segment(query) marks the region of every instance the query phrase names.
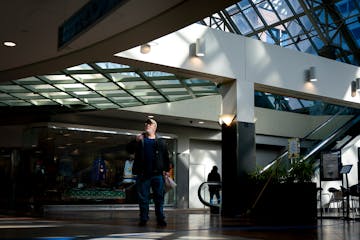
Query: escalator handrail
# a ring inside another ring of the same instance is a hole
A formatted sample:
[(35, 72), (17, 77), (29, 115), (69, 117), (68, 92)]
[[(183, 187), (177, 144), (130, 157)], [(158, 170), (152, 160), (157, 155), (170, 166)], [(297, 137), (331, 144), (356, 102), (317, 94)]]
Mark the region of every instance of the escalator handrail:
[(344, 125), (336, 130), (328, 137), (315, 146), (309, 153), (304, 156), (302, 160), (306, 160), (308, 159), (322, 149), (332, 142), (332, 140), (336, 139), (339, 135), (344, 133), (345, 132), (360, 121), (360, 114), (358, 114), (345, 123)]
[(222, 183), (220, 182), (214, 182), (208, 181), (210, 182), (204, 182), (201, 184), (200, 185), (198, 189), (198, 197), (201, 203), (205, 205), (205, 206), (212, 207), (219, 207), (219, 204), (212, 204), (204, 200), (201, 195), (201, 190), (204, 184), (205, 186), (205, 184), (212, 185), (217, 185), (222, 186)]
[[(343, 112), (345, 111), (345, 108), (342, 109), (335, 114), (330, 117), (325, 121), (319, 125), (313, 130), (308, 133), (308, 134), (301, 139), (304, 140), (312, 135), (317, 132), (328, 124)], [(287, 148), (282, 154), (277, 157), (262, 169), (260, 172), (261, 173), (265, 172), (267, 170), (273, 166), (276, 162), (280, 160), (288, 154), (288, 149)]]

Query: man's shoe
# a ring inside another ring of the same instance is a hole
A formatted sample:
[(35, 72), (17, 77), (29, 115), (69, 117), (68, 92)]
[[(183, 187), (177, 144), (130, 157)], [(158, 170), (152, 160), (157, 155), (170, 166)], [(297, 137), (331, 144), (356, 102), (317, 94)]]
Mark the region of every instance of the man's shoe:
[(138, 223), (138, 226), (146, 226), (147, 222), (148, 221), (143, 220), (139, 220), (141, 221)]
[(166, 227), (167, 225), (166, 221), (164, 220), (158, 220), (157, 223), (158, 226), (161, 227)]

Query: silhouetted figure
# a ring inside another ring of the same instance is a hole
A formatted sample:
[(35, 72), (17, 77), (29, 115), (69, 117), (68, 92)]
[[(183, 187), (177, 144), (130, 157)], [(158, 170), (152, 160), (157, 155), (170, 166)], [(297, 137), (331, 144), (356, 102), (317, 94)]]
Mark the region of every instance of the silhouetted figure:
[[(220, 204), (220, 192), (221, 186), (217, 184), (209, 184), (210, 202), (212, 204), (214, 203), (213, 199), (215, 194), (217, 201), (217, 203)], [(221, 178), (219, 173), (217, 172), (218, 170), (217, 166), (213, 166), (212, 170), (211, 171), (208, 175), (207, 181), (210, 182), (216, 183), (220, 183), (221, 182)]]

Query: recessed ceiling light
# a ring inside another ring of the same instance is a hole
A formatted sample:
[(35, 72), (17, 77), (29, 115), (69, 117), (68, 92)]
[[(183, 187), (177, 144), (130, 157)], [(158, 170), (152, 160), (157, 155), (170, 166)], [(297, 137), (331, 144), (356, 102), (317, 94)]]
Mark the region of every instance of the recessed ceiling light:
[(204, 124), (204, 121), (200, 121), (197, 123), (201, 124)]
[(7, 41), (2, 44), (8, 47), (15, 47), (16, 45), (16, 43), (9, 41)]

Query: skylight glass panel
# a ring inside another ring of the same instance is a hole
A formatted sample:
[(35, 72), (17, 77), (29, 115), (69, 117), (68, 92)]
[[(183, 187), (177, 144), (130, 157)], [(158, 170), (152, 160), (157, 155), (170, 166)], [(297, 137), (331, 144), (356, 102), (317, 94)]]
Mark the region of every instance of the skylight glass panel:
[(84, 98), (83, 100), (88, 103), (92, 104), (93, 103), (108, 103), (110, 102), (106, 99), (101, 97), (96, 97), (98, 98)]
[[(303, 13), (304, 11), (300, 4), (298, 0), (294, 0), (292, 1), (288, 1), (288, 2), (292, 7), (294, 9), (295, 13), (300, 14), (298, 13)], [(304, 0), (300, 0), (302, 1)]]
[(80, 104), (84, 104), (83, 102), (78, 99), (74, 98), (68, 98), (64, 99), (55, 99), (56, 101), (61, 103), (65, 105)]
[(313, 34), (317, 34), (316, 33), (314, 29), (312, 24), (306, 15), (303, 16), (299, 18), (301, 22), (305, 28), (306, 31), (311, 32), (311, 30)]
[[(274, 23), (279, 21), (279, 19), (275, 13), (271, 8), (268, 3), (265, 2), (265, 3), (258, 4), (257, 7), (260, 14), (263, 18), (267, 24), (268, 25), (272, 25)], [(264, 7), (264, 6), (268, 6), (269, 7)]]
[(58, 85), (54, 85), (58, 88), (62, 89), (66, 91), (84, 91), (89, 89), (82, 84), (56, 84)]
[(29, 77), (27, 78), (26, 78), (15, 80), (16, 83), (21, 84), (27, 84), (25, 85), (32, 84), (41, 84), (44, 82), (40, 80), (37, 78), (33, 77)]
[(358, 24), (354, 25), (356, 24), (349, 26), (351, 32), (353, 37), (358, 41), (360, 38), (360, 25)]
[(13, 93), (13, 96), (23, 99), (42, 99), (45, 98), (40, 95), (35, 93)]
[(278, 0), (276, 1), (271, 1), (272, 4), (282, 20), (284, 20), (288, 18), (293, 16), (293, 14), (291, 10), (288, 5), (286, 0)]
[[(298, 21), (294, 20), (294, 21), (287, 22), (286, 25), (287, 29), (292, 36), (294, 36), (303, 35), (304, 33), (303, 29), (302, 28), (299, 24)], [(307, 37), (305, 36), (307, 35), (303, 36), (301, 37)]]
[(316, 52), (315, 51), (312, 46), (310, 42), (311, 41), (305, 40), (304, 41), (300, 41), (298, 44), (298, 46), (302, 52), (312, 53)]
[(138, 97), (151, 95), (155, 95), (159, 94), (154, 90), (150, 89), (140, 89), (138, 90), (130, 90), (131, 93)]
[(252, 29), (242, 14), (237, 14), (232, 16), (231, 15), (231, 19), (236, 23), (236, 25), (239, 29), (241, 33), (245, 35), (252, 31)]
[(105, 91), (101, 91), (101, 93), (108, 97), (116, 96), (120, 96), (126, 94), (124, 95), (128, 95), (125, 91), (118, 89), (120, 90), (113, 90)]
[(49, 99), (38, 99), (36, 100), (31, 100), (31, 103), (35, 105), (42, 105), (40, 106), (47, 105), (57, 105), (59, 104)]
[(112, 97), (111, 99), (116, 102), (123, 102), (136, 101), (137, 103), (137, 100), (133, 97), (129, 95), (128, 96), (124, 96)]
[(251, 6), (248, 0), (243, 0), (238, 3), (238, 4), (242, 10), (246, 9), (250, 7), (251, 7)]
[(31, 89), (42, 91), (57, 91), (57, 90), (54, 86), (47, 84), (43, 84), (39, 85), (30, 85), (27, 87), (33, 88)]
[(31, 103), (23, 100), (9, 100), (5, 101), (2, 101), (6, 104), (12, 106), (28, 106), (32, 105)]
[(87, 86), (92, 89), (95, 90), (115, 90), (120, 88), (115, 84), (110, 82), (108, 83), (86, 83), (86, 87)]
[(187, 94), (187, 90), (184, 88), (162, 88), (161, 91), (167, 94), (182, 93), (182, 94), (185, 93)]
[(85, 97), (98, 96), (98, 94), (92, 91), (74, 91), (73, 94), (74, 94), (81, 97)]
[(70, 82), (74, 82), (74, 81), (70, 76), (62, 75), (45, 75), (44, 77), (51, 81), (55, 82), (62, 81), (66, 80)]
[(70, 97), (70, 95), (64, 92), (50, 92), (46, 93), (43, 93), (44, 96), (51, 98), (65, 98)]
[(345, 17), (351, 14), (351, 13), (356, 14), (356, 12), (358, 12), (357, 6), (359, 6), (359, 3), (357, 3), (358, 5), (356, 6), (355, 0), (344, 0), (342, 1), (336, 2), (335, 4), (339, 12)]
[(157, 71), (144, 71), (143, 73), (148, 77), (161, 77), (174, 76), (174, 74), (170, 73), (163, 72)]
[(294, 110), (298, 109), (303, 108), (303, 107), (298, 99), (294, 98), (289, 98), (288, 105), (289, 103), (290, 108)]
[(203, 91), (210, 92), (208, 91), (213, 92), (217, 92), (216, 88), (217, 90), (216, 86), (195, 86), (194, 88), (194, 86), (190, 88), (194, 91)]
[(121, 69), (130, 68), (129, 66), (116, 63), (106, 62), (99, 62), (101, 63), (96, 63), (96, 65), (103, 69)]
[(103, 78), (105, 77), (101, 74), (73, 74), (72, 76), (76, 79), (80, 81), (89, 80), (105, 79)]
[(305, 100), (301, 100), (303, 99), (300, 100), (301, 102), (304, 106), (305, 107), (311, 107), (315, 105), (314, 102), (315, 101)]
[(6, 92), (28, 92), (28, 90), (27, 90), (21, 86), (17, 85), (0, 85), (0, 90)]
[(189, 85), (196, 84), (202, 84), (206, 83), (211, 84), (215, 84), (212, 81), (200, 79), (192, 78), (193, 79), (188, 79), (184, 80), (185, 83)]
[(151, 81), (157, 86), (160, 86), (158, 87), (165, 85), (177, 85), (181, 84), (179, 80), (155, 80)]
[(255, 30), (257, 30), (263, 27), (264, 25), (263, 23), (253, 8), (250, 8), (246, 10), (245, 9), (244, 13), (252, 26)]
[(15, 98), (10, 95), (5, 93), (0, 93), (0, 100), (11, 99)]
[(125, 80), (129, 78), (137, 78), (141, 79), (139, 75), (137, 73), (133, 72), (121, 72), (117, 73), (111, 73), (110, 76), (113, 81), (120, 81)]
[(71, 67), (66, 69), (67, 70), (71, 71), (74, 70), (91, 70), (92, 68), (87, 64), (82, 64), (80, 65)]
[(125, 88), (128, 89), (143, 88), (150, 88), (150, 86), (144, 81), (131, 81), (127, 82), (122, 82), (123, 85), (124, 83)]

